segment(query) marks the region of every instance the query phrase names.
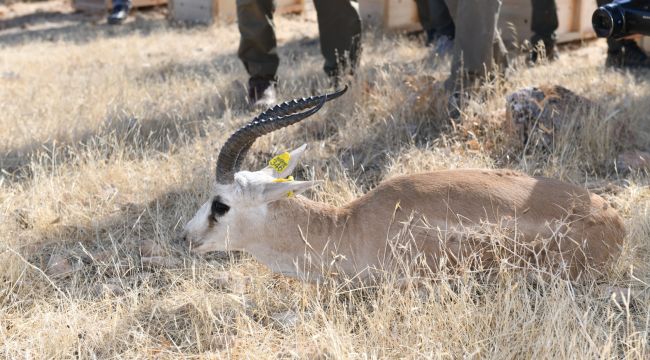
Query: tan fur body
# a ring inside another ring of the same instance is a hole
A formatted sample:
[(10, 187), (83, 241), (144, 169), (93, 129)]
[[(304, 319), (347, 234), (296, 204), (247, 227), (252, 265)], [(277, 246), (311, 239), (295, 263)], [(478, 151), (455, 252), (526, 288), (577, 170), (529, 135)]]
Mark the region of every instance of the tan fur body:
[(486, 223), (494, 224), (527, 247), (526, 255), (553, 267), (564, 265), (573, 279), (588, 267), (600, 270), (618, 256), (625, 233), (623, 223), (617, 212), (600, 197), (576, 186), (553, 179), (533, 177), (506, 170), (479, 170), (467, 169), (442, 171), (397, 177), (386, 181), (360, 198), (340, 208), (332, 207), (300, 197), (270, 203), (265, 223), (256, 225), (256, 234), (238, 247), (253, 254), (256, 258), (276, 271), (300, 277), (319, 278), (321, 270), (334, 263), (350, 277), (371, 268), (381, 268), (390, 257), (387, 244), (404, 228), (402, 224), (414, 216), (425, 226), (415, 226), (413, 233), (419, 250), (425, 253), (430, 267), (435, 269), (443, 252), (458, 261), (472, 252), (480, 251), (484, 266), (495, 259), (484, 239), (465, 235), (470, 229), (484, 229)]

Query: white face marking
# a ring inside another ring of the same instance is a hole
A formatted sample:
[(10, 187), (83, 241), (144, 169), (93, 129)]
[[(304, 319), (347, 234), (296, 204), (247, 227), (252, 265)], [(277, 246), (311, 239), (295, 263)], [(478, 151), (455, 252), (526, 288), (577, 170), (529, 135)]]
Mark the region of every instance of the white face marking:
[[(236, 182), (228, 185), (217, 184), (210, 199), (202, 205), (195, 215), (187, 224), (184, 229), (187, 242), (192, 252), (201, 253), (216, 251), (243, 250), (246, 240), (259, 238), (258, 234), (265, 221), (267, 207), (263, 195), (263, 185), (274, 180), (270, 175), (260, 172), (241, 172), (236, 174)], [(221, 204), (226, 205), (228, 210), (221, 213), (212, 211)], [(220, 204), (213, 204), (217, 200)]]
[(278, 181), (277, 177), (285, 177), (294, 169), (306, 148), (306, 144), (291, 152), (288, 167), (279, 174), (273, 171), (268, 167), (257, 172), (241, 171), (235, 174), (234, 182), (228, 185), (216, 184), (211, 197), (197, 212), (184, 228), (186, 239), (193, 252), (202, 253), (213, 251), (244, 250), (247, 245), (258, 242), (269, 235), (266, 229), (268, 203), (286, 198), (289, 193), (299, 194), (317, 183), (313, 181)]
[[(214, 220), (211, 219), (211, 205), (213, 200), (211, 199), (203, 204), (189, 223), (185, 227), (186, 239), (192, 252), (203, 253), (215, 250), (220, 250), (217, 248), (209, 249), (206, 239), (214, 237), (214, 231), (211, 231), (214, 226)], [(211, 244), (217, 244), (217, 241), (210, 241)]]

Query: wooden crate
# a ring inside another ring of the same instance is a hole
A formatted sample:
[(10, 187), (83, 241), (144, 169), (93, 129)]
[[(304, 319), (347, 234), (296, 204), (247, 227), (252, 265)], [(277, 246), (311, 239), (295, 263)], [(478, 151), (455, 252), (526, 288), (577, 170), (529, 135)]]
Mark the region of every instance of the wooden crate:
[[(363, 21), (390, 31), (412, 31), (421, 30), (416, 3), (412, 0), (359, 0), (359, 9)], [(591, 17), (596, 8), (595, 0), (556, 0), (558, 12), (559, 27), (557, 31), (558, 42), (565, 42), (594, 37), (594, 33), (591, 26)], [(499, 22), (499, 26), (505, 41), (510, 42), (516, 41), (520, 42), (531, 37), (530, 23), (532, 11), (531, 0), (503, 0)]]
[(403, 31), (416, 31), (422, 29), (419, 20), (417, 7), (414, 0), (359, 0), (359, 10), (362, 21), (371, 25), (388, 30)]
[[(236, 0), (171, 0), (171, 15), (172, 19), (177, 21), (206, 24), (210, 24), (215, 22), (230, 23), (235, 22), (237, 18), (236, 4)], [(303, 11), (304, 7), (304, 0), (276, 0), (276, 14), (295, 13), (299, 13)]]
[[(593, 13), (596, 9), (596, 2), (592, 0), (556, 0), (557, 10), (559, 25), (556, 33), (558, 43), (567, 42), (595, 37), (591, 23), (591, 18)], [(511, 43), (514, 42), (520, 43), (532, 36), (532, 32), (530, 28), (531, 22), (532, 8), (530, 0), (503, 0), (499, 21), (499, 27), (501, 30), (504, 41)]]
[(299, 14), (304, 12), (305, 8), (305, 0), (276, 0), (276, 9), (275, 14)]
[(236, 8), (234, 0), (172, 0), (170, 7), (170, 15), (172, 19), (176, 21), (209, 24), (215, 21), (230, 22), (236, 20)]
[(642, 36), (637, 40), (642, 48), (648, 53), (650, 53), (650, 37), (646, 36)]
[[(88, 13), (105, 13), (112, 8), (112, 0), (74, 0), (73, 5), (76, 10)], [(167, 0), (132, 0), (132, 8), (163, 5), (167, 4)]]

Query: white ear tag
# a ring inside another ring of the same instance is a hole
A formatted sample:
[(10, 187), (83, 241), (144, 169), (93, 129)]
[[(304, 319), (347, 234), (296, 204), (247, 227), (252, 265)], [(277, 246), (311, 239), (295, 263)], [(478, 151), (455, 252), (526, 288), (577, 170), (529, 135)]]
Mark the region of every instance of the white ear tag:
[(279, 174), (283, 172), (289, 165), (290, 159), (291, 157), (289, 152), (285, 152), (276, 156), (269, 161), (269, 166), (275, 170)]
[[(294, 181), (294, 180), (293, 176), (289, 176), (286, 178), (281, 178), (275, 179), (272, 181), (278, 183), (289, 182)], [(289, 191), (287, 194), (287, 197), (291, 197), (294, 196), (294, 192), (293, 191)], [(287, 153), (286, 153), (287, 155), (289, 154)]]

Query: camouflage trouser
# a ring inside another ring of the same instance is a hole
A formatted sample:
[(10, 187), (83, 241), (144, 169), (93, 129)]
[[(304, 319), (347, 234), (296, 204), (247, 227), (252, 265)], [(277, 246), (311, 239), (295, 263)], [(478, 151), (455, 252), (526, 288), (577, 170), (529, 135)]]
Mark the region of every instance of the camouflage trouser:
[[(274, 30), (273, 15), (275, 6), (273, 0), (237, 0), (237, 10), (238, 24), (241, 36), (238, 54), (251, 77), (274, 78), (278, 67), (277, 43)], [(360, 51), (361, 25), (360, 19), (357, 9), (351, 4), (350, 0), (313, 0), (317, 14), (320, 36), (321, 51), (325, 59), (324, 70), (330, 75), (336, 75), (343, 66), (353, 68), (357, 64)]]
[(476, 80), (482, 78), (487, 74), (493, 72), (499, 68), (504, 68), (507, 64), (507, 51), (499, 33), (497, 29), (497, 22), (501, 4), (501, 0), (445, 0), (455, 25), (455, 35), (451, 74), (445, 85), (448, 91), (455, 91), (461, 86), (466, 87), (471, 85)]

